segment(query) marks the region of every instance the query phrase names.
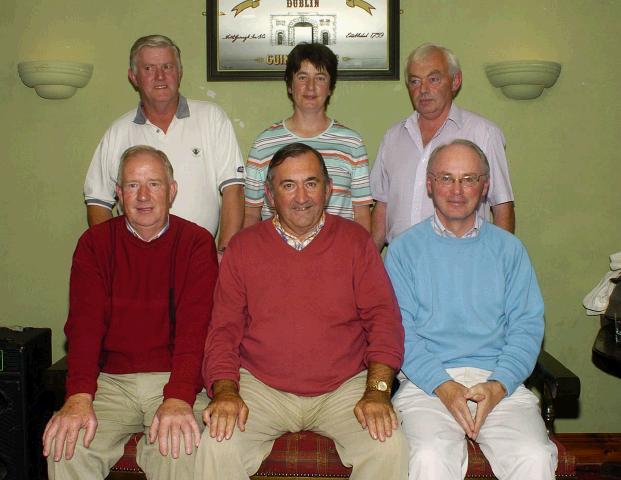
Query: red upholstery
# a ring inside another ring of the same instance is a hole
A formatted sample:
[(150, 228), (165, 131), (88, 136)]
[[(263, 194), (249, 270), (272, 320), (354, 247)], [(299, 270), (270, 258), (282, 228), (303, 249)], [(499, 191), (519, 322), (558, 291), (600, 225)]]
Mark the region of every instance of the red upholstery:
[[(341, 464), (333, 442), (326, 438), (311, 432), (287, 433), (275, 441), (271, 454), (265, 460), (255, 476), (284, 476), (344, 478), (348, 478), (352, 470)], [(495, 478), (477, 443), (468, 441), (469, 465), (467, 477), (481, 477)], [(136, 445), (143, 435), (139, 433), (132, 436), (126, 445), (124, 454), (113, 468), (113, 472), (141, 472), (135, 461)], [(553, 438), (559, 453), (559, 463), (556, 473), (557, 477), (575, 477), (575, 457), (569, 454), (563, 445)]]
[(112, 472), (118, 471), (125, 472), (142, 472), (142, 471), (136, 462), (136, 446), (143, 436), (143, 433), (137, 433), (131, 436), (129, 440), (126, 444), (123, 455), (112, 468)]
[(333, 441), (327, 438), (312, 432), (287, 433), (277, 439), (269, 456), (263, 462), (256, 476), (283, 476), (287, 475), (294, 476), (318, 476), (340, 478), (349, 478), (352, 469), (343, 466), (338, 455)]

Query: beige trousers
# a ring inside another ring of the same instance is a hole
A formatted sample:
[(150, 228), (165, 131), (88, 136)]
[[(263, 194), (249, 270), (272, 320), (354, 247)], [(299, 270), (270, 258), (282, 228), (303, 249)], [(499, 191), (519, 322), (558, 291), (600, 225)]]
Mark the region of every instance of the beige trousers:
[[(170, 373), (146, 373), (115, 375), (101, 373), (98, 379), (98, 387), (93, 404), (98, 423), (95, 436), (89, 448), (84, 448), (83, 443), (84, 430), (81, 430), (73, 459), (54, 462), (52, 456), (48, 457), (48, 476), (50, 480), (79, 480), (104, 479), (123, 453), (125, 444), (131, 435), (138, 432), (148, 432), (154, 415), (163, 400), (163, 388), (168, 381)], [(165, 457), (159, 453), (157, 440), (152, 446), (147, 442), (145, 434), (137, 445), (137, 463), (143, 469), (150, 480), (189, 480), (193, 478), (195, 454), (185, 455), (183, 439), (181, 441), (181, 453), (178, 459), (174, 459), (169, 455)], [(197, 395), (194, 411), (201, 431), (204, 425), (200, 417), (209, 400), (204, 391)]]
[(240, 394), (250, 410), (245, 432), (236, 429), (231, 439), (219, 442), (210, 437), (208, 430), (203, 433), (197, 455), (195, 480), (244, 480), (256, 472), (270, 451), (275, 440), (284, 433), (309, 430), (333, 439), (340, 457), (344, 465), (354, 467), (350, 479), (365, 480), (385, 479), (390, 480), (407, 480), (407, 441), (400, 429), (384, 442), (372, 439), (367, 430), (363, 429), (354, 416), (353, 409), (362, 396), (366, 386), (366, 370), (347, 381), (335, 391), (314, 397), (304, 397), (276, 390), (264, 384), (242, 368), (240, 372)]

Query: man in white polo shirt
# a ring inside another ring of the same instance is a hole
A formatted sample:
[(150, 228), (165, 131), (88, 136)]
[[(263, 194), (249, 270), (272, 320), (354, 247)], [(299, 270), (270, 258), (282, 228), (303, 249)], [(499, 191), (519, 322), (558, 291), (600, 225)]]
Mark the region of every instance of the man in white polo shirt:
[(131, 48), (128, 76), (140, 96), (139, 106), (116, 120), (104, 135), (96, 150), (87, 174), (84, 191), (89, 226), (108, 220), (116, 203), (114, 189), (120, 156), (128, 147), (138, 144), (147, 144), (165, 152), (170, 159), (180, 189), (171, 212), (206, 228), (215, 236), (219, 230), (218, 252), (222, 253), (230, 238), (242, 227), (244, 204), (244, 164), (230, 120), (220, 106), (207, 102), (189, 100), (179, 94), (179, 87), (183, 72), (179, 48), (170, 38), (160, 35), (149, 35), (138, 39)]

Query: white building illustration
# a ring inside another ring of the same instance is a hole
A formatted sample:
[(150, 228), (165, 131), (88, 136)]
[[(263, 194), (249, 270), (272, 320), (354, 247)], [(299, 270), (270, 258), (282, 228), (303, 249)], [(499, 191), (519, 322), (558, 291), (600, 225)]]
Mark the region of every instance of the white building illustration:
[(293, 46), (303, 42), (316, 43), (320, 43), (326, 45), (332, 45), (336, 44), (336, 15), (310, 14), (292, 14), (270, 15), (270, 37), (271, 45), (278, 46), (278, 45)]

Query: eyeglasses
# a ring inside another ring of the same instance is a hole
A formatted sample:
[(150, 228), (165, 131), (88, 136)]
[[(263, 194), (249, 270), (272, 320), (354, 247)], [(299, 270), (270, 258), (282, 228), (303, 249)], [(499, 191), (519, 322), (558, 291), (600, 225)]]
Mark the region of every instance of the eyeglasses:
[(455, 182), (459, 182), (464, 188), (472, 188), (477, 185), (481, 177), (485, 177), (489, 174), (467, 174), (459, 178), (457, 178), (450, 174), (446, 173), (439, 174), (435, 174), (431, 172), (427, 174), (434, 178), (434, 180), (442, 186), (447, 187), (452, 186)]

